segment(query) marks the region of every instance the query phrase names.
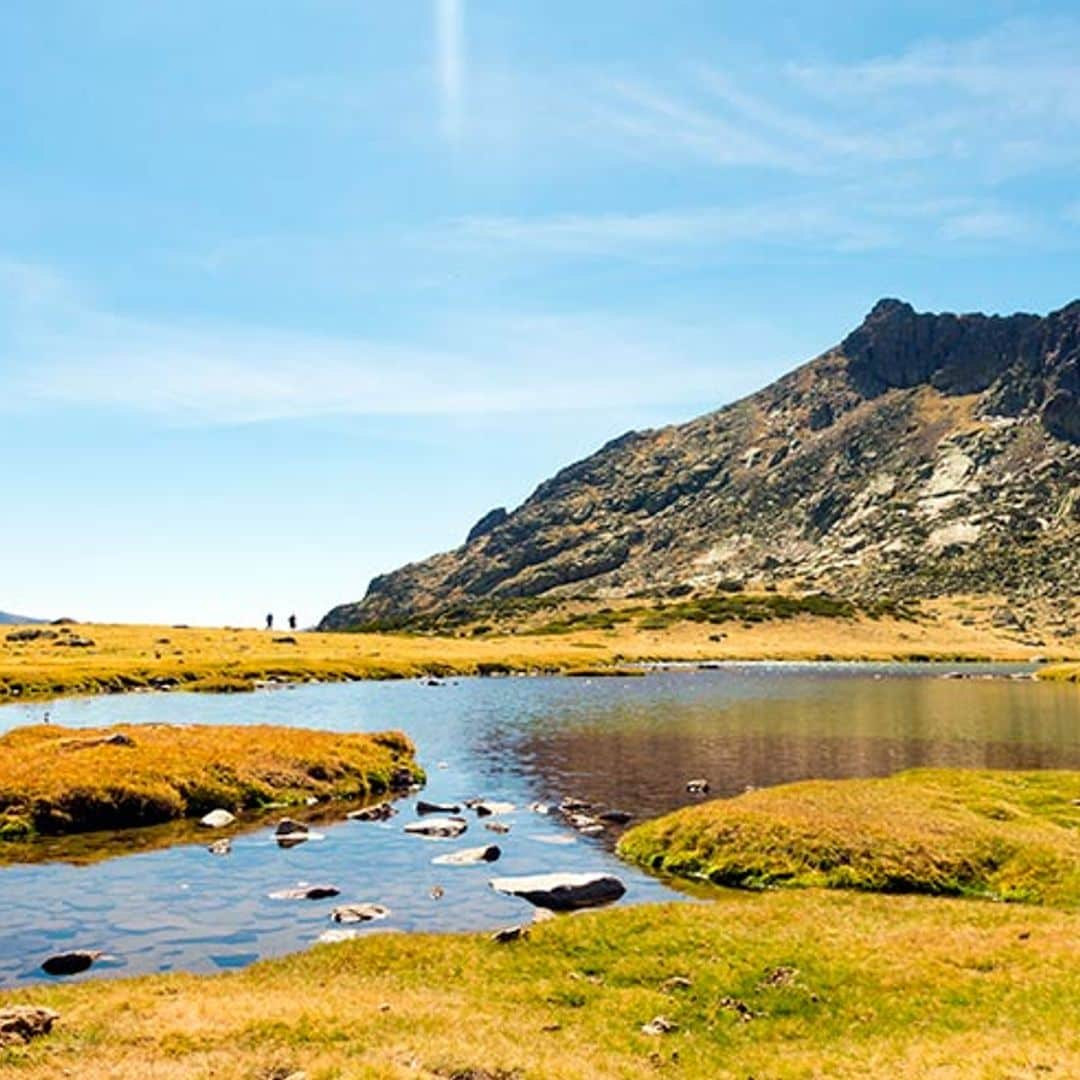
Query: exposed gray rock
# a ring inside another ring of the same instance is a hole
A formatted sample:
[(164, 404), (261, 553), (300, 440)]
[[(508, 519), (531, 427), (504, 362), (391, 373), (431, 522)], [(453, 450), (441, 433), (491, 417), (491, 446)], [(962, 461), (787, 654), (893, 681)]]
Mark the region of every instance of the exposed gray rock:
[(279, 822), (275, 829), (275, 836), (292, 836), (297, 834), (308, 833), (310, 830), (308, 825), (304, 823), (296, 821), (290, 818), (283, 818)]
[(215, 841), (210, 844), (207, 849), (210, 854), (217, 856), (224, 856), (229, 854), (232, 848), (232, 844), (229, 838), (226, 837)]
[(219, 808), (209, 812), (200, 819), (199, 823), (202, 827), (217, 829), (227, 827), (235, 823), (236, 819), (234, 815), (227, 810)]
[(279, 900), (320, 900), (334, 897), (339, 895), (340, 891), (336, 886), (321, 884), (319, 885), (302, 885), (275, 891), (267, 895), (270, 899)]
[(492, 941), (499, 944), (505, 944), (526, 939), (529, 935), (529, 927), (521, 925), (514, 925), (509, 927), (501, 928), (495, 932), (490, 936)]
[(12, 1005), (0, 1009), (0, 1047), (23, 1044), (50, 1033), (54, 1024), (60, 1019), (60, 1014), (52, 1009), (30, 1005)]
[(437, 838), (451, 838), (462, 834), (468, 827), (467, 821), (460, 817), (430, 817), (408, 824), (404, 827), (404, 831), (414, 835)]
[(384, 802), (371, 806), (351, 811), (346, 814), (347, 819), (358, 821), (384, 821), (395, 815), (399, 811), (389, 803)]
[(381, 905), (372, 903), (354, 903), (337, 906), (333, 909), (330, 917), (337, 923), (355, 923), (381, 920), (387, 917), (390, 913), (389, 909)]
[(445, 853), (432, 859), (432, 863), (438, 865), (464, 866), (475, 865), (497, 861), (501, 855), (501, 849), (493, 844)]
[(497, 878), (490, 881), (491, 888), (498, 892), (522, 898), (536, 906), (556, 911), (570, 910), (607, 904), (617, 900), (625, 894), (626, 888), (619, 879), (611, 875), (600, 873), (553, 873), (529, 876)]
[(416, 812), (420, 815), (435, 814), (452, 815), (460, 813), (461, 807), (459, 804), (430, 802), (423, 800), (419, 800), (416, 805)]

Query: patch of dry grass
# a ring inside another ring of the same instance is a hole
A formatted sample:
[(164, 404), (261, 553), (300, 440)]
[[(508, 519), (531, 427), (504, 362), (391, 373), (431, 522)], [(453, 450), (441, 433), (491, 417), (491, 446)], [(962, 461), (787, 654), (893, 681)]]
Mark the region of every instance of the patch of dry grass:
[[(0, 998), (46, 1004), (62, 1014), (53, 1035), (23, 1048), (0, 1051), (0, 1075), (25, 1080), (78, 1076), (82, 1080), (253, 1080), (303, 1070), (309, 1080), (356, 1078), (513, 1077), (519, 1080), (590, 1080), (668, 1075), (691, 1078), (908, 1077), (1080, 1076), (1080, 1036), (1074, 1008), (1080, 997), (1080, 926), (1072, 913), (969, 902), (805, 891), (723, 899), (709, 903), (635, 907), (566, 917), (534, 927), (528, 940), (506, 946), (476, 935), (377, 935), (214, 977), (171, 975), (134, 980), (32, 987)], [(640, 1028), (660, 1014), (678, 1026), (667, 1036), (645, 1036)]]
[(1067, 682), (1080, 684), (1080, 664), (1060, 664), (1044, 667), (1038, 672), (1039, 678), (1051, 681)]
[[(983, 621), (967, 626), (965, 609), (925, 602), (919, 621), (882, 617), (829, 617), (806, 614), (760, 623), (725, 621), (721, 629), (707, 622), (679, 621), (651, 629), (633, 621), (615, 621), (607, 628), (578, 620), (579, 628), (554, 636), (533, 634), (534, 624), (509, 625), (476, 637), (466, 628), (457, 635), (393, 633), (365, 634), (300, 633), (285, 635), (241, 629), (82, 624), (64, 628), (34, 628), (54, 635), (19, 641), (26, 628), (6, 629), (0, 636), (0, 702), (47, 698), (67, 694), (113, 693), (145, 688), (240, 691), (271, 682), (406, 678), (429, 674), (457, 675), (551, 672), (648, 662), (771, 659), (810, 660), (975, 659), (1020, 661), (1049, 650), (1023, 645)], [(580, 603), (558, 609), (565, 620), (572, 621), (584, 610)], [(72, 637), (88, 643), (77, 646), (56, 644)], [(550, 620), (553, 612), (546, 609), (535, 618)], [(1074, 654), (1059, 650), (1062, 660)]]
[(18, 728), (0, 737), (0, 842), (0, 860), (16, 859), (34, 837), (154, 824), (199, 815), (218, 807), (238, 811), (258, 809), (272, 802), (298, 803), (311, 796), (319, 799), (358, 798), (405, 786), (422, 773), (416, 765), (412, 743), (401, 733), (344, 734), (274, 726), (178, 726), (153, 724), (70, 730), (50, 724)]
[(634, 862), (662, 873), (745, 887), (786, 885), (981, 896), (1080, 908), (1080, 773), (1063, 771), (1013, 772), (919, 769), (886, 778), (802, 782), (752, 792), (683, 809), (630, 830), (620, 841), (619, 853)]

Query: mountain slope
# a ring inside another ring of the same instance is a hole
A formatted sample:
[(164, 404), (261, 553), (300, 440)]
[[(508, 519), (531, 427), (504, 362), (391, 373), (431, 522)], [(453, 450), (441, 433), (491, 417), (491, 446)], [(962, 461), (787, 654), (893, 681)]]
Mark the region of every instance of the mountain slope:
[(1046, 317), (918, 314), (907, 303), (884, 299), (841, 344), (749, 397), (685, 424), (624, 435), (546, 481), (516, 510), (485, 514), (461, 547), (372, 580), (364, 601), (334, 608), (320, 628), (339, 629), (469, 604), (484, 598), (571, 594), (607, 597), (680, 588), (710, 590), (728, 581), (853, 595), (933, 596), (954, 593), (990, 593), (1060, 600), (1066, 618), (1080, 585), (1080, 300)]

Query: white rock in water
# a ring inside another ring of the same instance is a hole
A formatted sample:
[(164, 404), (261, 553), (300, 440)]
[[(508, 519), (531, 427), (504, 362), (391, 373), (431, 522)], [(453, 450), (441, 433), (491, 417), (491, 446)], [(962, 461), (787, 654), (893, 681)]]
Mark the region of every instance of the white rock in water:
[(453, 865), (457, 866), (472, 865), (497, 861), (501, 855), (501, 849), (496, 845), (486, 845), (481, 847), (470, 848), (444, 854), (432, 859), (432, 863), (438, 865)]
[(477, 815), (481, 817), (511, 813), (515, 811), (516, 807), (513, 803), (488, 800), (484, 800), (474, 804), (472, 807)]
[(492, 879), (489, 884), (495, 891), (522, 898), (538, 907), (554, 910), (569, 910), (600, 905), (612, 902), (623, 896), (626, 890), (622, 882), (611, 875), (600, 873), (553, 873), (538, 875)]
[(218, 808), (210, 812), (200, 819), (199, 824), (204, 827), (217, 829), (226, 827), (233, 824), (236, 820), (235, 816), (227, 810)]
[(404, 827), (404, 831), (411, 834), (429, 837), (455, 837), (461, 835), (467, 828), (467, 822), (464, 818), (456, 817), (429, 817), (409, 824)]
[(358, 929), (329, 929), (322, 932), (317, 939), (319, 943), (336, 943), (357, 938), (362, 935)]
[(390, 913), (389, 909), (379, 904), (367, 903), (341, 905), (333, 909), (330, 917), (337, 923), (352, 923), (373, 921), (386, 918)]
[(293, 888), (282, 889), (268, 894), (270, 899), (279, 900), (315, 900), (334, 897), (340, 894), (340, 890), (334, 885), (300, 885)]

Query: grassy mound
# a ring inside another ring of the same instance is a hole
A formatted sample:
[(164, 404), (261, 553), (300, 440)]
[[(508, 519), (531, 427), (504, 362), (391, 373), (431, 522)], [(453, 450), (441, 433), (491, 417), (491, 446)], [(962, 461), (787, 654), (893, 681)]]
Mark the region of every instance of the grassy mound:
[[(1080, 936), (1076, 914), (1008, 906), (808, 891), (728, 898), (712, 903), (630, 907), (557, 919), (532, 928), (529, 939), (501, 946), (480, 935), (382, 935), (313, 950), (219, 977), (173, 975), (25, 988), (0, 994), (0, 1006), (16, 1000), (54, 1007), (62, 1016), (51, 1037), (0, 1052), (0, 1074), (31, 1080), (74, 1074), (83, 1080), (278, 1079), (302, 1071), (312, 1080), (350, 1077), (575, 1080), (672, 1076), (689, 1078), (924, 1077), (1080, 1076), (1080, 1037), (1074, 1009), (1080, 997)], [(659, 1015), (678, 1026), (667, 1034), (649, 1036), (640, 1029)]]
[(296, 803), (308, 798), (359, 798), (407, 785), (413, 777), (422, 775), (414, 760), (412, 743), (401, 733), (345, 734), (270, 726), (175, 726), (154, 724), (91, 729), (69, 729), (48, 725), (23, 726), (0, 737), (0, 840), (21, 840), (101, 829), (149, 825), (202, 814), (218, 806), (235, 810), (256, 809), (272, 802)]
[(1080, 907), (1080, 773), (1048, 771), (1027, 773), (953, 770), (913, 770), (885, 779), (801, 782), (689, 807), (628, 831), (618, 847), (621, 856), (655, 871), (740, 887), (805, 886), (972, 896)]

